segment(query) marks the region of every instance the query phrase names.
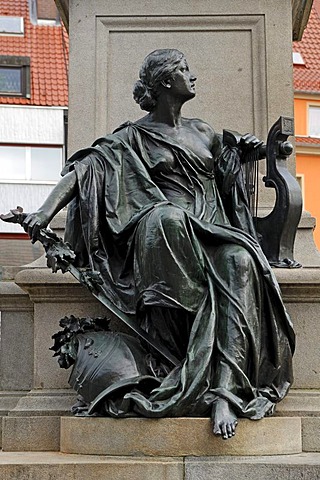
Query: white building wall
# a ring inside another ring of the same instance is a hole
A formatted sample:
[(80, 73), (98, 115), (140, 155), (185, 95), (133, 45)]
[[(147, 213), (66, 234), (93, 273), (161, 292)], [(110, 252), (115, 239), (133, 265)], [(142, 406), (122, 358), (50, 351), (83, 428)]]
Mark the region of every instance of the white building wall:
[(63, 108), (49, 107), (7, 106), (0, 105), (0, 143), (21, 144), (40, 144), (63, 145), (64, 141)]
[[(18, 206), (23, 207), (23, 210), (28, 213), (33, 212), (40, 207), (51, 191), (54, 185), (34, 184), (23, 184), (19, 183), (13, 184), (8, 184), (0, 183), (0, 213), (7, 213)], [(0, 221), (0, 233), (23, 233), (22, 226)]]
[[(64, 142), (64, 118), (63, 116), (64, 108), (50, 107), (8, 106), (0, 105), (0, 145), (7, 144), (14, 146), (33, 145), (63, 146)], [(42, 183), (29, 181), (9, 182), (5, 180), (0, 181), (0, 213), (5, 213), (19, 205), (23, 207), (25, 212), (31, 212), (36, 210), (43, 202), (55, 185), (51, 182), (44, 182)], [(10, 223), (5, 223), (0, 221), (0, 233), (22, 233), (21, 227)]]

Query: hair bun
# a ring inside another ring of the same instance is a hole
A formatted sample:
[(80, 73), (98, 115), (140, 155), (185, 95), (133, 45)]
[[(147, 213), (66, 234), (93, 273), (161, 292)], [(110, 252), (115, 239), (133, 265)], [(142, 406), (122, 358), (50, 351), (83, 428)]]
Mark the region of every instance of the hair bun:
[(153, 110), (156, 104), (156, 101), (152, 94), (152, 92), (150, 88), (146, 85), (146, 83), (141, 80), (136, 80), (138, 81), (134, 84), (133, 93), (133, 97), (134, 99), (139, 105), (142, 110), (151, 111)]

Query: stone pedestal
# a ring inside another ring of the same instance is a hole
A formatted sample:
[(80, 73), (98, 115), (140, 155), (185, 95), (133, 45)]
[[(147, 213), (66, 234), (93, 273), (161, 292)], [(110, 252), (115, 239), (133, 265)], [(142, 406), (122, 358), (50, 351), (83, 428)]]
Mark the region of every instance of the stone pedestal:
[[(7, 415), (17, 404), (20, 398), (28, 392), (32, 386), (33, 356), (33, 339), (34, 335), (33, 324), (33, 307), (28, 295), (13, 282), (0, 282), (1, 339), (0, 358), (0, 423), (2, 423), (2, 417)], [(0, 444), (1, 445), (2, 436), (1, 435)]]
[[(59, 329), (58, 324), (62, 317), (72, 314), (80, 316), (104, 316), (110, 314), (69, 274), (53, 274), (47, 269), (21, 270), (15, 279), (18, 285), (11, 282), (0, 282), (0, 303), (2, 311), (2, 339), (4, 347), (1, 351), (2, 373), (1, 379), (3, 390), (0, 394), (0, 408), (4, 416), (2, 437), (4, 451), (27, 450), (60, 450), (60, 417), (66, 417), (63, 421), (74, 421), (69, 418), (71, 405), (75, 402), (76, 394), (69, 388), (67, 380), (70, 372), (59, 368), (56, 359), (52, 357), (49, 349), (52, 344), (51, 336)], [(320, 271), (316, 268), (305, 268), (298, 270), (276, 270), (286, 305), (292, 318), (297, 335), (297, 350), (294, 359), (295, 383), (287, 398), (278, 405), (277, 415), (281, 417), (292, 417), (300, 422), (303, 448), (313, 452), (320, 452), (320, 437), (314, 434), (319, 426), (320, 412), (320, 365), (318, 343), (320, 336)], [(262, 423), (249, 422), (248, 427), (254, 432)], [(116, 330), (122, 327), (113, 318), (111, 327)], [(16, 335), (19, 331), (23, 331), (23, 341)]]
[(316, 219), (310, 215), (307, 211), (304, 211), (301, 218), (298, 228), (296, 236), (294, 252), (294, 259), (302, 264), (303, 266), (308, 268), (311, 267), (315, 268), (316, 267), (320, 268), (320, 253), (315, 244), (313, 234), (314, 229), (316, 225)]
[[(320, 335), (320, 270), (309, 268), (298, 271), (277, 271), (285, 301), (297, 332), (297, 353), (295, 359), (295, 388), (279, 406), (277, 417), (259, 422), (240, 421), (237, 437), (226, 443), (209, 435), (210, 426), (207, 419), (119, 420), (69, 418), (68, 412), (75, 395), (67, 387), (68, 372), (60, 370), (55, 359), (50, 357), (51, 335), (57, 331), (60, 318), (66, 315), (106, 315), (105, 310), (79, 285), (68, 275), (52, 275), (47, 269), (35, 269), (19, 272), (14, 283), (0, 285), (0, 305), (2, 312), (1, 341), (5, 349), (1, 355), (1, 376), (0, 411), (4, 414), (2, 438), (4, 451), (0, 455), (0, 479), (30, 478), (37, 480), (76, 480), (110, 478), (114, 480), (148, 479), (193, 480), (232, 478), (239, 480), (302, 479), (314, 480), (320, 478), (320, 452), (319, 424), (320, 418), (320, 373), (318, 339)], [(186, 106), (183, 115), (202, 118), (219, 131), (225, 128), (252, 132), (265, 139), (269, 128), (280, 115), (293, 116), (291, 26), (291, 3), (286, 0), (246, 0), (204, 0), (200, 2), (140, 0), (120, 2), (116, 0), (70, 0), (70, 37), (72, 48), (70, 63), (70, 153), (91, 144), (94, 139), (110, 131), (124, 121), (137, 119), (142, 114), (131, 98), (131, 89), (144, 56), (155, 48), (176, 47), (185, 52), (198, 77), (198, 98)], [(320, 265), (319, 256), (310, 242), (303, 241), (299, 234), (307, 230), (311, 239), (312, 221), (304, 216), (298, 233), (296, 258), (308, 267)], [(89, 441), (97, 455), (63, 454), (59, 450), (84, 452)], [(257, 457), (239, 456), (245, 453), (241, 441)], [(271, 204), (267, 195), (261, 195), (262, 202), (268, 209)], [(294, 174), (294, 158), (289, 167)], [(152, 440), (153, 451), (146, 440)], [(261, 455), (275, 452), (283, 455)], [(39, 454), (44, 449), (52, 452)]]
[(60, 450), (64, 453), (71, 453), (122, 456), (152, 456), (175, 457), (229, 455), (241, 456), (246, 455), (265, 455), (296, 454), (302, 452), (301, 429), (301, 419), (293, 417), (282, 417), (266, 418), (257, 422), (241, 419), (237, 428), (237, 435), (227, 441), (213, 435), (210, 419), (204, 418), (175, 418), (153, 419), (138, 418), (122, 419), (66, 417), (61, 419), (61, 439)]

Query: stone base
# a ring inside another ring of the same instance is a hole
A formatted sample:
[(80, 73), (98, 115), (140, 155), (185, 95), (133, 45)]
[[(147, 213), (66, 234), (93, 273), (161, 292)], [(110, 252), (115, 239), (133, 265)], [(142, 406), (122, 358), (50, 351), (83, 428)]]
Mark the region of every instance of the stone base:
[(0, 480), (15, 480), (19, 479), (46, 480), (99, 480), (103, 479), (122, 480), (184, 480), (184, 472), (183, 459), (157, 458), (158, 459), (140, 458), (122, 458), (118, 457), (110, 458), (94, 456), (70, 455), (64, 455), (57, 453), (35, 453), (0, 453)]
[(294, 259), (301, 263), (305, 267), (320, 267), (320, 253), (315, 244), (313, 234), (314, 229), (316, 225), (316, 219), (310, 215), (310, 213), (306, 211), (303, 211), (298, 228), (296, 235), (294, 250)]
[(3, 417), (2, 426), (2, 438), (3, 436), (2, 447), (3, 451), (10, 452), (19, 452), (36, 451), (40, 452), (47, 451), (60, 451), (60, 417), (56, 416), (39, 416), (37, 417)]
[(61, 416), (70, 414), (72, 405), (76, 402), (76, 393), (70, 388), (68, 389), (33, 389), (20, 398), (15, 407), (10, 411), (9, 415), (14, 417), (23, 416)]
[(23, 391), (1, 391), (0, 394), (0, 416), (2, 416), (7, 415), (10, 411), (14, 409), (21, 398), (22, 396), (26, 395), (27, 392)]
[[(33, 390), (19, 400), (18, 405), (8, 413), (4, 412), (3, 424), (2, 439), (4, 451), (26, 451), (49, 450), (58, 451), (60, 447), (60, 417), (67, 417), (71, 422), (84, 420), (70, 415), (70, 406), (75, 402), (76, 396), (71, 390), (64, 390), (59, 391), (41, 390)], [(276, 417), (264, 419), (268, 422), (279, 420), (278, 425), (280, 425), (279, 417), (293, 417), (301, 422), (302, 432), (298, 432), (298, 437), (302, 437), (302, 452), (320, 452), (320, 390), (298, 390), (292, 389), (287, 396), (277, 407)], [(247, 431), (250, 430), (250, 437), (257, 438), (261, 435), (261, 421), (255, 422), (241, 420), (235, 439), (231, 442), (237, 441), (243, 429), (243, 421), (247, 424)], [(114, 424), (114, 428), (118, 433), (118, 428), (123, 424), (123, 420), (101, 419), (99, 420), (111, 420)], [(198, 426), (197, 435), (203, 436), (205, 430), (211, 428), (207, 426)], [(179, 421), (181, 419), (161, 419), (162, 425), (166, 421), (170, 423)], [(160, 422), (160, 420), (140, 419), (143, 422)], [(208, 422), (208, 419), (193, 419), (199, 422)], [(96, 433), (90, 430), (90, 438), (95, 437)], [(183, 437), (180, 427), (175, 430)], [(207, 435), (211, 443), (212, 437), (210, 431)], [(96, 420), (92, 418), (86, 420), (91, 422)], [(140, 421), (137, 418), (130, 421)], [(190, 419), (184, 420), (188, 423)]]
[(40, 390), (32, 390), (19, 397), (12, 403), (15, 397), (8, 395), (0, 395), (0, 405), (3, 407), (11, 402), (12, 408), (4, 412), (2, 420), (0, 424), (2, 449), (5, 451), (59, 451), (60, 447), (60, 417), (64, 415), (70, 415), (71, 407), (76, 402), (76, 395), (74, 391), (70, 389), (65, 389), (53, 390), (44, 389)]
[(35, 480), (99, 480), (103, 479), (122, 480), (217, 480), (226, 479), (249, 480), (268, 480), (272, 479), (291, 480), (318, 480), (320, 476), (320, 454), (306, 454), (258, 457), (238, 457), (176, 458), (160, 457), (156, 458), (136, 457), (118, 457), (67, 455), (56, 453), (6, 453), (0, 452), (0, 480), (30, 479)]
[(320, 417), (320, 390), (297, 389), (293, 389), (290, 390), (288, 395), (277, 405), (276, 412), (276, 416), (281, 416), (312, 417)]
[(7, 391), (1, 391), (0, 396), (0, 448), (2, 448), (2, 427), (3, 419), (8, 413), (10, 411), (15, 408), (19, 400), (26, 392), (20, 391), (13, 391), (15, 392)]
[(271, 457), (216, 457), (212, 459), (185, 459), (185, 480), (217, 480), (226, 479), (249, 480), (274, 480), (278, 479), (285, 480), (318, 480), (320, 477), (320, 454), (298, 454), (300, 455)]
[(235, 437), (226, 441), (213, 435), (210, 419), (204, 418), (173, 418), (155, 419), (135, 418), (119, 419), (105, 418), (61, 417), (61, 441), (60, 448), (62, 453), (83, 454), (134, 456), (138, 455), (151, 456), (168, 456), (172, 457), (226, 455), (272, 455), (302, 453), (301, 432), (301, 419), (292, 417), (280, 417), (266, 418), (256, 422), (240, 418)]

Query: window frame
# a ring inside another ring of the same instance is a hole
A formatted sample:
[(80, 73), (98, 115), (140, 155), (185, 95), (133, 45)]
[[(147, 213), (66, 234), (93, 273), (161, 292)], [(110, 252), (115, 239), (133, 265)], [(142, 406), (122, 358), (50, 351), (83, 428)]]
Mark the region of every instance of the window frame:
[(310, 137), (316, 138), (320, 138), (320, 132), (319, 135), (311, 135), (310, 130), (310, 108), (318, 108), (320, 113), (320, 103), (314, 102), (308, 102), (307, 105), (307, 136)]
[(0, 55), (0, 68), (13, 69), (19, 69), (21, 73), (21, 92), (10, 92), (0, 91), (0, 97), (6, 97), (27, 98), (27, 99), (31, 98), (30, 87), (30, 57), (14, 56), (4, 55)]
[(24, 36), (24, 18), (20, 16), (8, 15), (0, 15), (0, 21), (1, 23), (1, 18), (10, 18), (19, 19), (20, 21), (20, 31), (1, 31), (1, 28), (0, 31), (0, 36)]
[(305, 66), (305, 62), (303, 57), (301, 53), (299, 52), (294, 52), (293, 50), (292, 55), (293, 66), (294, 65)]
[(29, 0), (30, 21), (34, 25), (45, 25), (54, 27), (59, 26), (61, 26), (61, 21), (58, 7), (56, 5), (56, 14), (55, 18), (43, 18), (39, 15), (38, 14), (39, 7), (38, 6), (38, 0)]
[(62, 171), (64, 164), (64, 145), (30, 144), (8, 144), (2, 143), (0, 147), (18, 147), (24, 149), (24, 160), (26, 176), (30, 178), (11, 179), (1, 178), (0, 174), (0, 184), (19, 184), (56, 185), (59, 180), (59, 176), (56, 180), (40, 179), (31, 179), (31, 171), (32, 167), (31, 163), (32, 159), (32, 154), (31, 150), (36, 148), (51, 149), (57, 149), (61, 151), (60, 164), (59, 170)]
[(302, 196), (302, 201), (303, 207), (304, 209), (305, 201), (305, 175), (304, 173), (300, 173), (296, 172), (296, 179), (300, 187)]

